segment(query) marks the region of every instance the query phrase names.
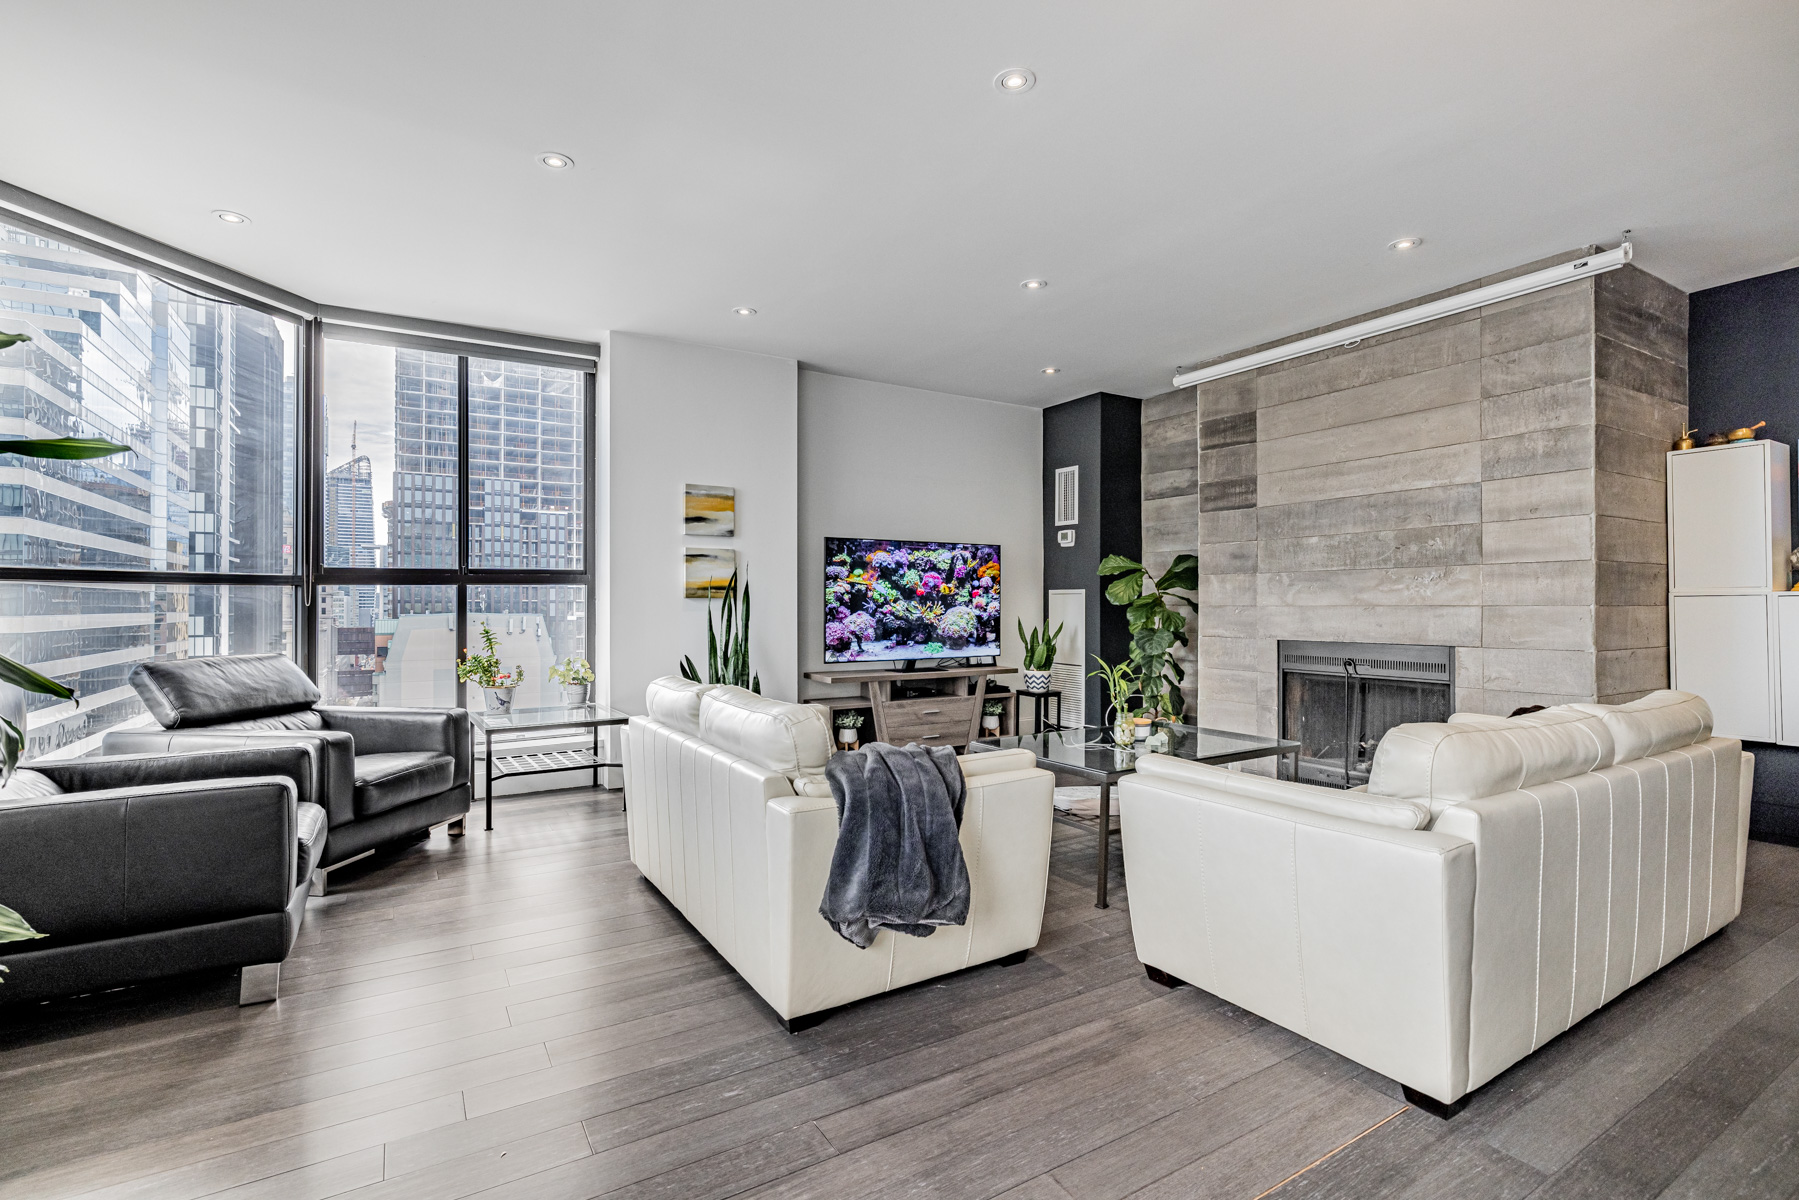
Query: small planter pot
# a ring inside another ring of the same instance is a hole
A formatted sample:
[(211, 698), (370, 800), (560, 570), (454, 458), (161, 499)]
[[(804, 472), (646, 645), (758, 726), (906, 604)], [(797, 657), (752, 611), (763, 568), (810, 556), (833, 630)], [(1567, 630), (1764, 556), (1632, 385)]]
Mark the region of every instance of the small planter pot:
[(565, 706), (583, 706), (589, 703), (591, 684), (585, 683), (578, 684), (561, 684), (562, 701)]
[(515, 687), (485, 689), (485, 711), (492, 715), (508, 715), (512, 710)]
[(849, 750), (857, 748), (859, 730), (855, 728), (839, 727), (836, 732), (839, 745), (842, 749)]
[(1038, 670), (1026, 668), (1022, 672), (1022, 680), (1021, 687), (1023, 692), (1040, 695), (1050, 690), (1051, 673), (1047, 670)]
[(1001, 719), (999, 715), (995, 714), (984, 714), (981, 721), (981, 726), (983, 730), (991, 732), (996, 732), (1000, 729)]

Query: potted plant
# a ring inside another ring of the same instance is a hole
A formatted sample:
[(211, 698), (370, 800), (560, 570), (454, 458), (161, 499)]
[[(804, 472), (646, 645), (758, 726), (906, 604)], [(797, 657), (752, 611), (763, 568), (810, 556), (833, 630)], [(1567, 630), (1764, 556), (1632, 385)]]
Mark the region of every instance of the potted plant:
[(561, 685), (563, 703), (567, 706), (584, 706), (589, 702), (590, 690), (595, 678), (594, 670), (586, 659), (570, 656), (551, 668), (548, 673), (550, 680)]
[[(34, 930), (20, 914), (0, 903), (0, 943), (39, 938), (46, 936)], [(0, 963), (0, 974), (6, 973), (9, 969), (4, 963)]]
[(1109, 665), (1104, 659), (1093, 655), (1100, 669), (1090, 672), (1090, 677), (1099, 677), (1103, 682), (1109, 696), (1115, 747), (1122, 749), (1131, 746), (1135, 739), (1135, 720), (1130, 708), (1130, 700), (1139, 688), (1131, 660)]
[(989, 699), (984, 701), (981, 723), (982, 729), (987, 732), (997, 734), (1000, 728), (1005, 706), (1004, 701), (997, 699)]
[(466, 647), (456, 666), (457, 678), (463, 682), (474, 682), (485, 690), (485, 709), (491, 715), (504, 715), (510, 713), (516, 688), (523, 677), (522, 667), (517, 666), (509, 672), (502, 669), (498, 655), (498, 639), (484, 619), (480, 633), (484, 653), (476, 655)]
[(846, 711), (836, 715), (834, 721), (837, 731), (837, 739), (843, 749), (850, 750), (858, 749), (860, 728), (866, 719), (860, 711)]
[(1053, 632), (1049, 631), (1046, 620), (1040, 628), (1026, 631), (1020, 620), (1018, 626), (1020, 638), (1024, 643), (1024, 655), (1021, 687), (1024, 692), (1041, 695), (1049, 690), (1052, 666), (1055, 660), (1056, 644), (1063, 627), (1060, 623)]

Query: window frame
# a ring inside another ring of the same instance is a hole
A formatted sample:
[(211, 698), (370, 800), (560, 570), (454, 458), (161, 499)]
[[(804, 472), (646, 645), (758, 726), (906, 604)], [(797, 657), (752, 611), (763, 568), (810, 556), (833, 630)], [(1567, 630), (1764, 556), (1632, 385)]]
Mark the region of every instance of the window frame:
[[(296, 325), (295, 534), (291, 571), (272, 573), (0, 565), (0, 583), (92, 583), (233, 585), (290, 588), (294, 626), (291, 646), (300, 666), (316, 681), (320, 678), (317, 605), (320, 588), (335, 584), (456, 586), (458, 645), (468, 646), (468, 589), (472, 586), (515, 585), (583, 586), (587, 594), (585, 636), (589, 661), (596, 657), (599, 500), (597, 398), (601, 345), (321, 304), (0, 180), (0, 220), (111, 260), (203, 298), (249, 309)], [(455, 568), (326, 568), (323, 562), (323, 364), (328, 331), (332, 340), (354, 340), (423, 349), (458, 355), (458, 548)], [(469, 566), (468, 487), (468, 360), (472, 357), (537, 363), (578, 371), (583, 378), (582, 565), (579, 569), (527, 570)], [(457, 705), (465, 708), (466, 684), (457, 682)]]
[[(321, 321), (315, 323), (314, 370), (310, 372), (304, 411), (309, 427), (306, 440), (314, 450), (304, 469), (309, 493), (319, 499), (305, 508), (310, 537), (305, 537), (307, 583), (296, 611), (296, 622), (305, 621), (296, 638), (307, 673), (318, 681), (325, 666), (320, 660), (317, 605), (319, 589), (329, 586), (453, 586), (456, 590), (456, 645), (470, 646), (469, 588), (489, 586), (581, 586), (586, 592), (584, 640), (589, 661), (595, 656), (598, 611), (594, 599), (597, 552), (597, 359), (501, 345)], [(457, 467), (458, 471), (456, 565), (441, 567), (343, 567), (324, 564), (324, 365), (327, 341), (350, 341), (456, 355), (457, 359)], [(474, 358), (533, 363), (577, 371), (582, 379), (582, 567), (561, 569), (528, 569), (472, 566), (470, 562), (472, 531), (469, 519), (470, 414), (469, 361)], [(467, 683), (456, 681), (457, 706), (467, 708)]]

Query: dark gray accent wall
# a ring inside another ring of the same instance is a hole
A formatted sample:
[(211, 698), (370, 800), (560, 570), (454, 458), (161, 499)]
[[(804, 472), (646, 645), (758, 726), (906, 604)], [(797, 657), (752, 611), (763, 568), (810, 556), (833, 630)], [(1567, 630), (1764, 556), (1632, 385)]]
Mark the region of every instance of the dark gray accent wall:
[[(1043, 509), (1045, 590), (1083, 589), (1087, 592), (1086, 617), (1088, 660), (1083, 670), (1091, 670), (1093, 653), (1113, 663), (1129, 655), (1129, 632), (1123, 609), (1105, 602), (1097, 568), (1106, 554), (1121, 554), (1136, 560), (1142, 559), (1141, 400), (1108, 393), (1097, 393), (1045, 409), (1043, 417)], [(1074, 547), (1059, 546), (1054, 518), (1055, 470), (1069, 465), (1079, 465), (1079, 520)], [(1098, 680), (1088, 678), (1085, 701), (1089, 722), (1098, 722), (1105, 703)]]
[[(1765, 437), (1791, 445), (1799, 444), (1799, 269), (1792, 269), (1694, 293), (1690, 298), (1689, 364), (1690, 380), (1690, 420), (1695, 427), (1710, 433), (1766, 420)], [(1799, 750), (1753, 743), (1748, 747), (1757, 757), (1751, 824), (1752, 837), (1799, 845)]]

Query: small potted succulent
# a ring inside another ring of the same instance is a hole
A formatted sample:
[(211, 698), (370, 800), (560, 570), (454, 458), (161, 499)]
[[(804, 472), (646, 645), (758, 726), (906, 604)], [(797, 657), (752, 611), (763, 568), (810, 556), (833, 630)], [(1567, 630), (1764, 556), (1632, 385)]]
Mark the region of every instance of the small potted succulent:
[(860, 727), (864, 724), (865, 718), (860, 711), (846, 711), (836, 715), (834, 722), (837, 732), (837, 739), (843, 749), (852, 750), (858, 748)]
[(516, 688), (523, 678), (523, 667), (516, 666), (510, 671), (503, 670), (498, 655), (498, 639), (487, 623), (483, 621), (480, 634), (484, 653), (476, 655), (466, 647), (456, 666), (457, 678), (463, 682), (473, 682), (484, 689), (486, 697), (485, 710), (491, 715), (504, 715), (510, 713)]
[(984, 700), (981, 724), (982, 729), (991, 734), (997, 734), (1000, 728), (1005, 705), (1003, 700), (995, 699)]
[(1020, 638), (1024, 643), (1024, 655), (1021, 687), (1024, 692), (1041, 695), (1050, 689), (1051, 671), (1056, 653), (1056, 642), (1063, 628), (1060, 623), (1052, 633), (1045, 622), (1040, 628), (1026, 632), (1021, 620), (1018, 624)]
[(589, 704), (591, 686), (595, 679), (594, 670), (584, 658), (569, 656), (548, 671), (549, 679), (561, 686), (563, 705), (571, 707)]

